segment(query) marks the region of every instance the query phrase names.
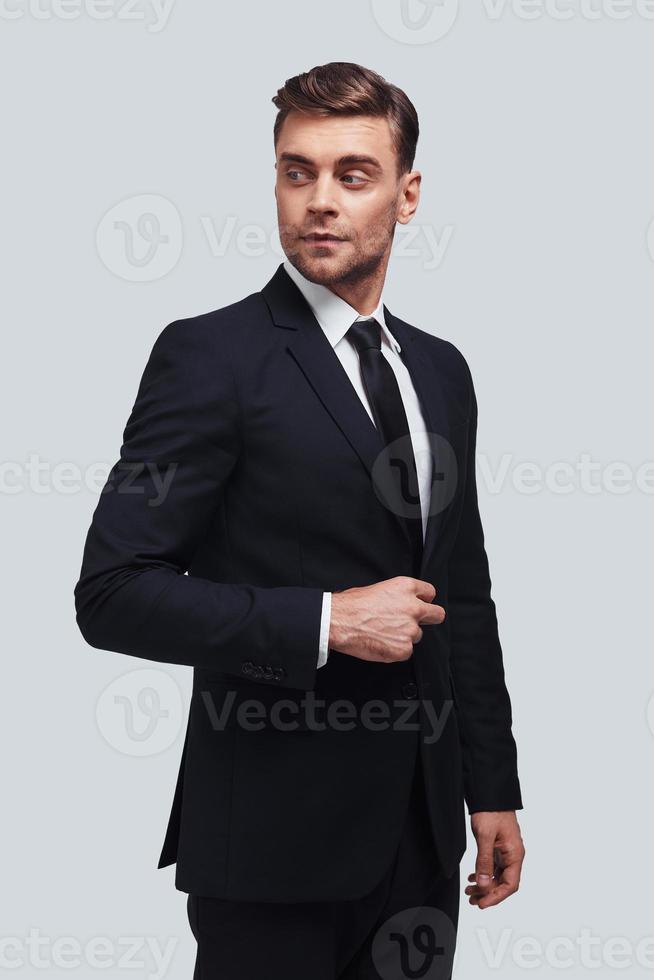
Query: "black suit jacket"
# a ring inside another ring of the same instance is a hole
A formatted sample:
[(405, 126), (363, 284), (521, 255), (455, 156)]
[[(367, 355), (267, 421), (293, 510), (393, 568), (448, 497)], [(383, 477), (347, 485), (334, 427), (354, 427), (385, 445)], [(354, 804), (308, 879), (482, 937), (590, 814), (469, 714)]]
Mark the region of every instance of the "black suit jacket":
[(453, 447), (437, 464), (455, 484), (452, 499), (429, 517), (420, 577), (434, 584), (447, 614), (444, 624), (428, 625), (410, 660), (394, 664), (369, 663), (331, 650), (326, 667), (316, 668), (323, 590), (336, 591), (415, 573), (405, 519), (383, 504), (373, 488), (372, 469), (382, 447), (379, 435), (301, 292), (280, 265), (264, 288), (221, 310), (168, 324), (154, 342), (123, 436), (123, 445), (93, 514), (75, 594), (77, 624), (90, 646), (159, 662), (193, 665), (193, 692), (177, 785), (159, 867), (176, 862), (176, 885), (181, 891), (242, 900), (285, 901), (349, 899), (370, 891), (392, 857), (408, 801), (416, 753), (420, 753), (438, 856), (448, 876), (454, 872), (466, 847), (464, 796), (470, 811), (521, 808), (511, 714), (475, 484), (476, 400), (468, 364), (455, 346), (408, 324), (384, 309), (390, 329), (399, 341), (430, 429)]

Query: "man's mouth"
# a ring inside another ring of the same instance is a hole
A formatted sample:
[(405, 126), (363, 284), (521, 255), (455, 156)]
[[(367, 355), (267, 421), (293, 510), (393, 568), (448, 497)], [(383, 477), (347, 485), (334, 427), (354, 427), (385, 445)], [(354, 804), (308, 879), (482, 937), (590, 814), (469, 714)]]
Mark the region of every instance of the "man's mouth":
[(320, 246), (335, 246), (344, 240), (330, 233), (312, 233), (302, 237), (309, 245)]

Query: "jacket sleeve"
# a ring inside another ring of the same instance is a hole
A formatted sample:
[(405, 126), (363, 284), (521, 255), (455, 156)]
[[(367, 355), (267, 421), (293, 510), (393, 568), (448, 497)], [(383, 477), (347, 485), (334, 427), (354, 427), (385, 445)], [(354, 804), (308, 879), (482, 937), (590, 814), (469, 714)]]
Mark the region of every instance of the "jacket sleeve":
[(452, 679), (463, 754), (464, 793), (469, 812), (521, 809), (523, 805), (517, 770), (517, 753), (512, 731), (511, 705), (505, 681), (495, 604), (491, 596), (491, 582), (477, 495), (476, 472), (477, 401), (469, 368), (464, 359), (469, 388), (470, 405), (465, 488), (460, 521), (448, 568), (448, 611)]
[(172, 322), (157, 336), (140, 382), (136, 399), (124, 431), (120, 454), (101, 492), (86, 539), (80, 575), (74, 589), (76, 620), (84, 639), (93, 647), (166, 663), (184, 664), (234, 674), (245, 674), (264, 683), (308, 690), (315, 685), (323, 593), (319, 588), (287, 587), (266, 588), (223, 583), (185, 574), (221, 502), (221, 494), (241, 453), (241, 423), (239, 405), (226, 343), (215, 335), (220, 328), (201, 317)]

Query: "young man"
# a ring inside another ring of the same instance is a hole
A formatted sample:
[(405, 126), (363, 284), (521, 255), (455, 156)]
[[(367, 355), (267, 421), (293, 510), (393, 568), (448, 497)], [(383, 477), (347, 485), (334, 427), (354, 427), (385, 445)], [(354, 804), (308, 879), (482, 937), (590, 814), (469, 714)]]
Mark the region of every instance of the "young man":
[(466, 847), (465, 799), (479, 852), (466, 894), (481, 909), (498, 903), (517, 889), (524, 852), (515, 811), (522, 807), (508, 697), (475, 484), (477, 402), (467, 362), (455, 346), (392, 315), (381, 299), (396, 223), (408, 224), (418, 207), (421, 173), (412, 169), (418, 134), (416, 111), (404, 92), (360, 65), (333, 62), (288, 80), (275, 97), (276, 196), (281, 243), (287, 257), (264, 288), (221, 310), (169, 324), (154, 342), (126, 428), (120, 455), (94, 513), (75, 594), (78, 626), (91, 646), (194, 668), (193, 692), (182, 761), (160, 867), (176, 862), (176, 887), (188, 894), (189, 917), (198, 945), (195, 977), (243, 980), (322, 980), (450, 975), (458, 920), (459, 864)]

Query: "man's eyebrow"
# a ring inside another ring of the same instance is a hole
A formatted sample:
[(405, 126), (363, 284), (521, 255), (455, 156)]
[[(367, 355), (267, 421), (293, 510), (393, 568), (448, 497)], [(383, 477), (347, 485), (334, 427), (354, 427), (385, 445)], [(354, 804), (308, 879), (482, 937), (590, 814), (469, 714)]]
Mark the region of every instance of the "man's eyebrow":
[[(381, 171), (383, 169), (381, 164), (378, 159), (373, 156), (365, 154), (354, 153), (341, 156), (336, 162), (336, 166), (340, 167), (358, 164), (367, 164)], [(301, 163), (308, 166), (314, 166), (314, 162), (302, 154), (290, 151), (283, 151), (279, 158), (280, 162), (294, 162)]]

